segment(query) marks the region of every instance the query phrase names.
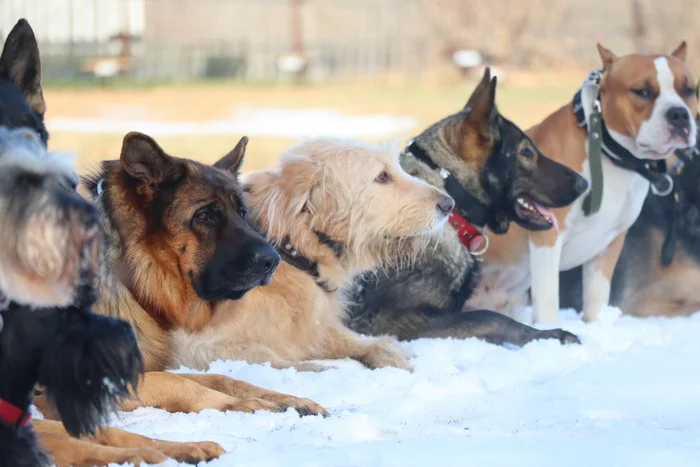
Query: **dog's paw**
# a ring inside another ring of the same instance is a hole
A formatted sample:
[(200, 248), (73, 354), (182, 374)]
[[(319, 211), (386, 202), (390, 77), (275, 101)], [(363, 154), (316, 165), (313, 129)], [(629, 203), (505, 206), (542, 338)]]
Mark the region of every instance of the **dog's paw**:
[(322, 415), (325, 419), (329, 414), (323, 407), (312, 400), (279, 393), (271, 393), (271, 394), (261, 396), (264, 398), (280, 406), (284, 411), (288, 408), (293, 408), (302, 416)]
[(410, 371), (413, 369), (407, 361), (411, 356), (410, 352), (398, 346), (396, 342), (388, 337), (376, 339), (374, 343), (369, 348), (367, 352), (358, 360), (370, 369), (374, 369), (388, 367), (394, 367)]
[(574, 334), (564, 330), (560, 329), (551, 329), (553, 330), (543, 331), (546, 333), (545, 338), (553, 339), (557, 339), (562, 345), (573, 344), (582, 344), (578, 337)]
[(292, 367), (301, 372), (322, 372), (334, 368), (333, 366), (325, 365), (312, 362), (299, 362), (292, 365)]
[(274, 412), (284, 412), (286, 408), (279, 404), (274, 402), (258, 398), (242, 399), (231, 398), (234, 400), (224, 405), (218, 410), (225, 411), (237, 411), (247, 413), (253, 413), (260, 410), (264, 410)]
[(169, 442), (165, 443), (161, 441), (159, 448), (164, 455), (177, 461), (195, 465), (201, 462), (207, 462), (218, 458), (226, 452), (219, 444), (212, 442), (184, 442), (180, 443), (174, 442)]
[(168, 456), (156, 449), (144, 448), (140, 448), (138, 449), (118, 449), (116, 455), (110, 459), (103, 459), (95, 465), (106, 466), (112, 464), (119, 464), (130, 463), (137, 467), (146, 464), (162, 464), (168, 460)]

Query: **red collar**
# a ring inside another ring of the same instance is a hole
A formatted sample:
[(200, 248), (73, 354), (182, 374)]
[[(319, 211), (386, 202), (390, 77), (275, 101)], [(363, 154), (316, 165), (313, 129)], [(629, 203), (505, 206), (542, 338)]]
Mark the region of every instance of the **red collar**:
[(32, 417), (29, 411), (24, 411), (16, 406), (0, 398), (0, 420), (12, 425), (24, 428), (30, 423)]
[(461, 242), (468, 250), (471, 254), (477, 256), (483, 254), (487, 249), (489, 245), (488, 237), (487, 237), (454, 209), (449, 216), (448, 219), (449, 224), (455, 229)]

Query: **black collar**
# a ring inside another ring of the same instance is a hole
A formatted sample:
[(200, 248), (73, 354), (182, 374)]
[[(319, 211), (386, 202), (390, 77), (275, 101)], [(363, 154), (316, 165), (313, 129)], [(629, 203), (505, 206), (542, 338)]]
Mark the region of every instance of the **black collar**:
[(433, 161), (425, 150), (419, 146), (415, 141), (411, 140), (404, 151), (411, 154), (434, 170), (438, 170), (445, 183), (445, 189), (450, 196), (455, 200), (455, 209), (465, 218), (471, 223), (481, 227), (486, 226), (489, 216), (489, 207), (467, 191), (453, 174), (448, 170), (441, 167)]
[[(319, 269), (318, 263), (302, 255), (293, 245), (288, 236), (283, 239), (281, 246), (275, 248), (283, 260), (292, 266), (311, 275), (317, 285), (326, 292), (330, 293), (335, 291), (339, 288), (321, 277)], [(337, 259), (344, 253), (344, 247), (330, 238), (322, 232), (314, 231), (320, 243), (329, 247), (333, 252)]]
[[(673, 182), (666, 169), (666, 164), (665, 160), (657, 161), (640, 159), (636, 157), (628, 150), (618, 143), (612, 136), (606, 126), (601, 113), (602, 131), (602, 151), (613, 163), (619, 167), (636, 172), (649, 181), (654, 194), (662, 196), (668, 195), (673, 189)], [(588, 127), (581, 95), (582, 91), (580, 89), (575, 95), (573, 101), (573, 110), (578, 122), (578, 126), (588, 132)], [(600, 96), (596, 96), (597, 103)]]

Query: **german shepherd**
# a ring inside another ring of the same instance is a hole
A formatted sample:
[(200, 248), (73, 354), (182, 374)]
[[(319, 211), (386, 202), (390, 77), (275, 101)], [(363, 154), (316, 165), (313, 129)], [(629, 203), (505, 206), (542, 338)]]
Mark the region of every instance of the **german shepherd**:
[[(233, 150), (212, 166), (170, 156), (151, 138), (139, 133), (129, 133), (124, 138), (120, 161), (105, 161), (98, 172), (84, 180), (84, 186), (102, 210), (104, 231), (103, 264), (107, 267), (99, 282), (96, 312), (108, 316), (118, 317), (133, 325), (144, 359), (146, 372), (136, 400), (124, 402), (120, 408), (127, 411), (144, 406), (156, 407), (172, 412), (198, 412), (205, 409), (230, 410), (253, 412), (258, 410), (283, 411), (291, 407), (303, 415), (328, 414), (322, 407), (311, 401), (266, 390), (221, 375), (179, 374), (164, 372), (172, 363), (171, 331), (180, 330), (197, 331), (208, 323), (220, 302), (240, 299), (253, 288), (269, 283), (280, 260), (279, 254), (246, 222), (238, 175), (248, 139), (243, 137)], [(216, 457), (222, 452), (218, 445), (193, 443), (189, 451), (180, 445), (167, 446), (166, 455), (179, 454), (182, 459), (194, 461)], [(150, 447), (149, 441), (128, 433), (107, 431), (99, 441), (104, 444), (125, 442), (130, 447)]]
[[(560, 329), (537, 330), (497, 313), (481, 310), (462, 313), (479, 280), (479, 264), (469, 250), (474, 250), (473, 239), (484, 240), (479, 231), (472, 226), (485, 227), (495, 233), (505, 233), (511, 220), (526, 229), (541, 230), (552, 226), (519, 207), (522, 199), (532, 199), (547, 207), (565, 206), (581, 195), (587, 187), (586, 181), (572, 170), (543, 156), (529, 138), (516, 126), (501, 115), (495, 105), (496, 78), (491, 79), (488, 68), (463, 110), (434, 124), (414, 139), (402, 155), (402, 164), (409, 173), (447, 191), (456, 201), (456, 211), (463, 214), (462, 218), (449, 219), (451, 226), (444, 229), (435, 249), (421, 256), (414, 268), (403, 268), (386, 275), (366, 276), (358, 285), (352, 297), (350, 325), (355, 331), (368, 334), (392, 334), (403, 340), (427, 337), (477, 337), (496, 344), (508, 343), (521, 346), (535, 339), (552, 338), (564, 343), (578, 342), (577, 336)], [(475, 247), (483, 249), (483, 243)]]
[[(623, 313), (639, 317), (660, 316), (687, 316), (700, 310), (700, 130), (696, 146), (693, 150), (678, 151), (671, 157), (669, 170), (674, 182), (673, 194), (664, 197), (648, 194), (639, 217), (628, 232), (620, 258), (615, 268), (611, 288), (611, 305), (619, 307)], [(560, 274), (562, 307), (582, 311), (582, 292), (581, 267)], [(695, 119), (700, 129), (700, 114)]]

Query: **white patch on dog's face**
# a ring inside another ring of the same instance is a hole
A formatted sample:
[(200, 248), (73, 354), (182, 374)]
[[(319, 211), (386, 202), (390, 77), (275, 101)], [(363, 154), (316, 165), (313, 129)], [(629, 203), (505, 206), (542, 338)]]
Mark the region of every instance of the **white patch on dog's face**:
[[(636, 153), (638, 157), (646, 159), (662, 159), (669, 156), (674, 150), (696, 145), (696, 124), (689, 108), (677, 92), (674, 86), (674, 76), (670, 68), (666, 57), (659, 57), (654, 60), (654, 65), (657, 71), (659, 90), (651, 116), (647, 121), (643, 122), (635, 141), (637, 149)], [(666, 114), (674, 107), (684, 108), (691, 124), (688, 139), (674, 135), (671, 131), (672, 127)]]

